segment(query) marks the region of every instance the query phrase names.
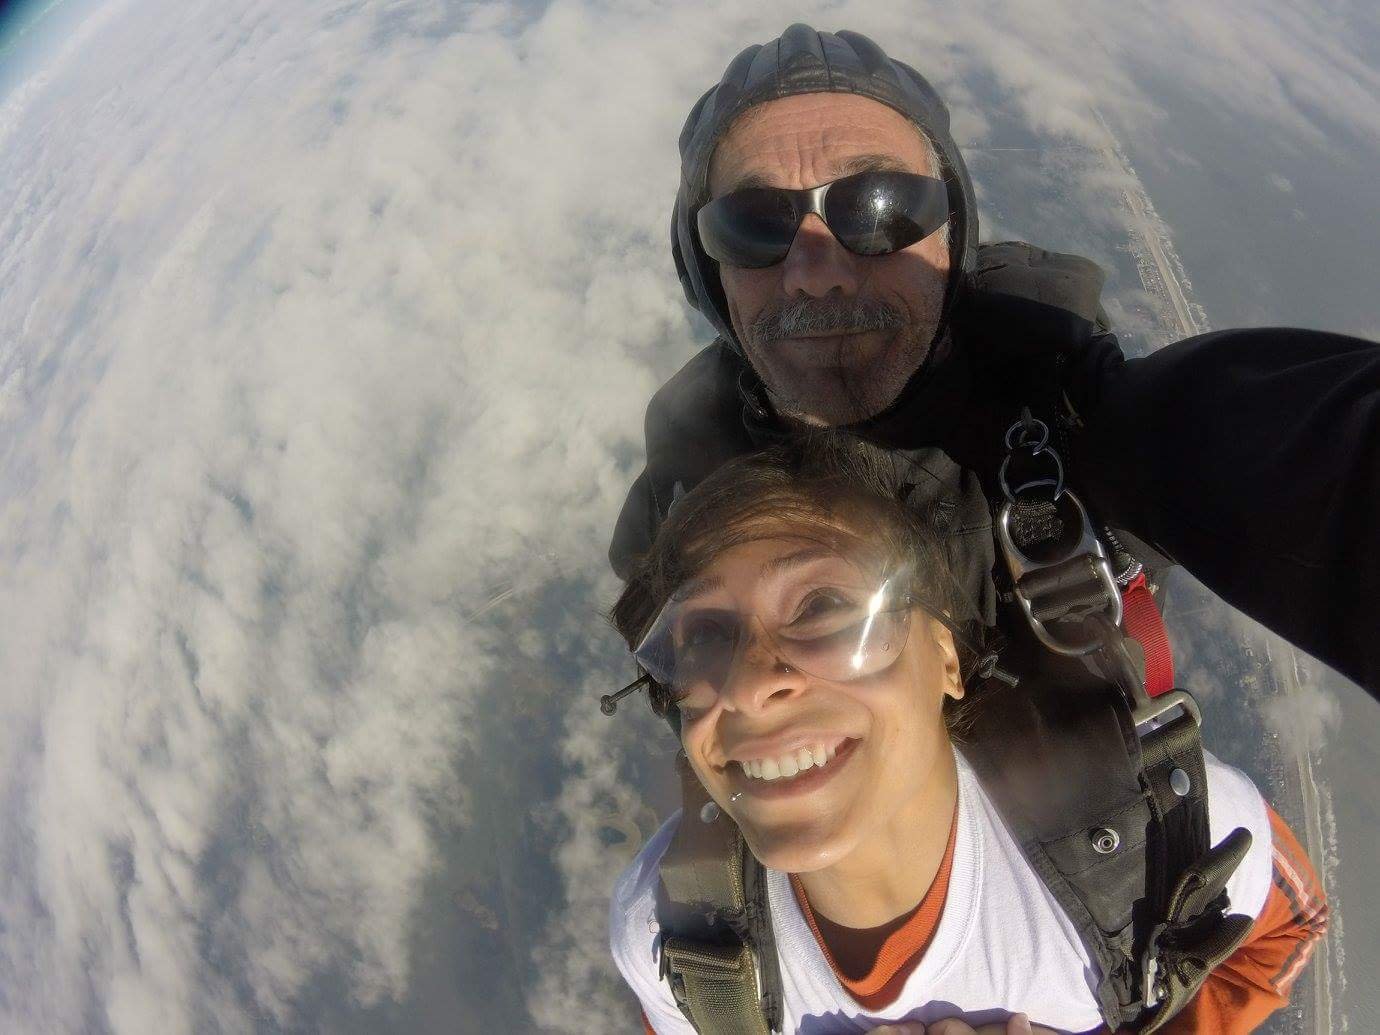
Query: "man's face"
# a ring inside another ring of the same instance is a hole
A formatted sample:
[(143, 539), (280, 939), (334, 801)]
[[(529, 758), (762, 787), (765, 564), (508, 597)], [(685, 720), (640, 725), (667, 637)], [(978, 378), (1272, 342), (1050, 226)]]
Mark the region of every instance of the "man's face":
[[(804, 218), (787, 258), (763, 270), (720, 266), (732, 325), (751, 363), (781, 411), (812, 424), (839, 425), (866, 419), (890, 405), (926, 356), (938, 324), (949, 268), (948, 246), (938, 232), (897, 253), (870, 257), (855, 255), (840, 245), (817, 214)], [(881, 103), (857, 95), (824, 93), (793, 96), (758, 105), (737, 121), (714, 150), (708, 181), (712, 198), (748, 187), (811, 188), (857, 172), (878, 168), (934, 175), (920, 131), (902, 115)], [(887, 328), (854, 332), (858, 325)]]
[[(748, 616), (732, 665), (720, 684), (689, 687), (680, 703), (682, 746), (701, 784), (740, 827), (756, 858), (770, 868), (799, 874), (834, 866), (875, 840), (894, 818), (928, 798), (940, 767), (951, 757), (942, 715), (944, 695), (962, 696), (957, 659), (949, 631), (917, 609), (910, 613), (908, 630), (894, 637), (895, 661), (860, 677), (837, 681), (801, 672), (784, 658), (813, 668), (830, 639), (849, 640), (842, 633), (812, 641), (807, 630), (827, 625), (848, 598), (865, 600), (871, 588), (841, 554), (819, 548), (818, 539), (802, 539), (783, 524), (767, 538), (740, 544), (722, 553), (696, 580), (705, 588), (690, 590), (676, 623), (675, 640), (687, 651), (706, 650), (725, 614)], [(811, 752), (813, 765), (798, 770), (802, 750)]]

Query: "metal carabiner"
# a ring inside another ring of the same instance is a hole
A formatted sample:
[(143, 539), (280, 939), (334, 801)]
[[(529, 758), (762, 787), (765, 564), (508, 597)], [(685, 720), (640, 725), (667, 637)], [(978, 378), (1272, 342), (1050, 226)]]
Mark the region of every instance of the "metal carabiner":
[(1048, 626), (1070, 618), (1080, 623), (1102, 611), (1115, 626), (1122, 619), (1122, 597), (1111, 570), (1109, 557), (1093, 530), (1085, 510), (1075, 494), (1066, 489), (1058, 502), (1073, 507), (1072, 517), (1078, 522), (1078, 537), (1053, 556), (1033, 557), (1015, 543), (1011, 530), (1014, 502), (1005, 503), (999, 512), (997, 526), (998, 539), (1012, 576), (1014, 594), (1037, 637), (1045, 646), (1062, 655), (1080, 657), (1102, 648), (1101, 636), (1083, 637), (1069, 643), (1055, 635)]

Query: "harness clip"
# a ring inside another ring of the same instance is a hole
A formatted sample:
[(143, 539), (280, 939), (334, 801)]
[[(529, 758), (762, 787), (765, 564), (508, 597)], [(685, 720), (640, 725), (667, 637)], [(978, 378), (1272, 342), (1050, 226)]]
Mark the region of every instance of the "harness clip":
[[(1017, 501), (1007, 501), (998, 513), (997, 536), (1012, 576), (1014, 594), (1038, 639), (1049, 649), (1065, 656), (1082, 657), (1103, 648), (1102, 637), (1085, 633), (1084, 627), (1093, 617), (1104, 617), (1115, 627), (1122, 619), (1122, 598), (1105, 549), (1094, 532), (1083, 505), (1072, 491), (1066, 489), (1048, 505), (1058, 508), (1063, 532), (1055, 538), (1024, 549), (1017, 544), (1011, 528)], [(1054, 626), (1074, 627), (1075, 632), (1055, 631)]]
[(1091, 623), (1100, 636), (1099, 648), (1109, 677), (1119, 686), (1130, 708), (1132, 722), (1137, 728), (1158, 718), (1178, 707), (1192, 718), (1196, 726), (1202, 726), (1201, 710), (1193, 696), (1185, 690), (1174, 690), (1152, 697), (1147, 693), (1138, 664), (1132, 659), (1127, 647), (1127, 638), (1117, 625), (1098, 615)]

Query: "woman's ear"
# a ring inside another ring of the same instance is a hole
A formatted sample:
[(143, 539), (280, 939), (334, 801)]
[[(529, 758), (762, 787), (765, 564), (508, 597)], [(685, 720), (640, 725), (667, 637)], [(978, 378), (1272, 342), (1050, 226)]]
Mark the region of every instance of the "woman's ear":
[(965, 692), (961, 676), (961, 670), (958, 656), (952, 633), (945, 625), (932, 617), (929, 623), (941, 665), (943, 680), (943, 693), (955, 699), (961, 699)]

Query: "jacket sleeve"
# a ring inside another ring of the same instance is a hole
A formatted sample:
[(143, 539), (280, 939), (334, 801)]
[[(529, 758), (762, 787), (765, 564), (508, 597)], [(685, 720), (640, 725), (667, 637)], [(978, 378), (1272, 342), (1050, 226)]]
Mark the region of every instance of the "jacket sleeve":
[(1293, 329), (1271, 328), (1214, 332), (1174, 344), (1142, 359), (1125, 360), (1113, 352), (1100, 352), (1097, 369), (1075, 372), (1069, 389), (1084, 423), (1070, 447), (1072, 472), (1104, 520), (1133, 533), (1183, 565), (1223, 599), (1380, 697), (1380, 637), (1375, 636), (1374, 610), (1380, 598), (1380, 345), (1353, 337)]

